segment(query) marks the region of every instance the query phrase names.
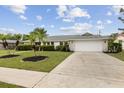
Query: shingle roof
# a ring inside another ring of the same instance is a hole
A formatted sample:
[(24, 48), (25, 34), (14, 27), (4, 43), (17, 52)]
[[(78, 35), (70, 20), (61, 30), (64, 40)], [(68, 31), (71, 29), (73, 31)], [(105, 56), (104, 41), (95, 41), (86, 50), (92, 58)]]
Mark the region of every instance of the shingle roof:
[[(104, 36), (92, 35), (88, 36), (80, 35), (60, 35), (56, 36), (49, 36), (44, 40), (50, 42), (59, 41), (63, 41), (76, 40), (101, 40), (108, 39), (111, 37), (109, 36)], [(30, 40), (25, 40), (27, 41), (22, 41), (25, 42), (30, 42)], [(37, 42), (39, 42), (38, 38), (36, 41)]]
[(63, 35), (59, 36), (51, 36), (47, 37), (46, 41), (62, 41), (75, 40), (92, 40), (90, 39), (95, 40), (100, 40), (101, 38), (101, 40), (105, 39), (109, 39), (111, 37), (107, 36), (103, 36), (93, 35), (89, 36), (75, 35)]
[[(16, 40), (5, 40), (9, 43), (16, 43)], [(0, 40), (0, 44), (1, 43), (4, 41)], [(21, 41), (20, 40), (20, 42), (21, 42)]]

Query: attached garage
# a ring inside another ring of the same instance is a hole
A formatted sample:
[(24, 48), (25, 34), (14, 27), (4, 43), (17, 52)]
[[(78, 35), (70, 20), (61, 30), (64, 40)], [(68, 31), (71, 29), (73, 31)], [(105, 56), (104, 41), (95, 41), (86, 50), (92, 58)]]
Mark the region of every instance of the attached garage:
[(104, 40), (74, 40), (76, 41), (71, 41), (70, 46), (71, 51), (92, 51), (96, 52), (94, 51), (103, 52), (101, 51), (105, 50), (105, 45), (107, 48), (106, 43)]

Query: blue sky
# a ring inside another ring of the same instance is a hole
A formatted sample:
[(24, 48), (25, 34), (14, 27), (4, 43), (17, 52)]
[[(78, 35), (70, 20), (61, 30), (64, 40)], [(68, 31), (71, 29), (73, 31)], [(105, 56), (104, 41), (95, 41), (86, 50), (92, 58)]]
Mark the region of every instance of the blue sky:
[(119, 12), (120, 7), (124, 8), (123, 6), (115, 6), (95, 5), (97, 6), (93, 5), (86, 6), (88, 5), (77, 6), (73, 5), (69, 6), (47, 5), (40, 5), (24, 6), (26, 5), (20, 6), (15, 6), (11, 5), (13, 6), (0, 6), (0, 33), (21, 33), (26, 34), (30, 32), (36, 27), (44, 27), (49, 35), (56, 35), (75, 34), (82, 34), (86, 32), (90, 32), (94, 34), (97, 34), (100, 29), (101, 33), (101, 34), (106, 35), (111, 34), (109, 33), (117, 32), (119, 27), (123, 27), (124, 25), (118, 20)]

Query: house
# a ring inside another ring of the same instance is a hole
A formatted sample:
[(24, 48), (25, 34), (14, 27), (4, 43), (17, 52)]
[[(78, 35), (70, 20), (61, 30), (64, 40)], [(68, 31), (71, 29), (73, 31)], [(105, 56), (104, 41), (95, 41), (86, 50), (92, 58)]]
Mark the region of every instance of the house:
[(117, 35), (117, 40), (121, 40), (122, 42), (122, 48), (124, 51), (124, 33), (121, 33)]
[[(82, 35), (66, 35), (52, 36), (48, 36), (45, 41), (46, 42), (44, 42), (40, 45), (54, 45), (55, 49), (56, 47), (56, 46), (60, 45), (64, 45), (65, 43), (69, 45), (69, 49), (72, 51), (80, 51), (95, 52), (100, 52), (107, 51), (108, 49), (108, 38), (109, 40), (110, 36), (103, 36), (97, 35), (93, 35), (89, 33), (86, 33)], [(24, 42), (24, 43), (28, 43), (31, 41), (27, 40), (25, 41)], [(39, 41), (37, 40), (36, 41), (35, 43), (39, 44), (38, 43)]]
[[(16, 40), (6, 40), (10, 49), (16, 48), (15, 47)], [(3, 41), (1, 39), (0, 41), (0, 49), (4, 49), (3, 45)], [(21, 43), (23, 43), (22, 41)]]

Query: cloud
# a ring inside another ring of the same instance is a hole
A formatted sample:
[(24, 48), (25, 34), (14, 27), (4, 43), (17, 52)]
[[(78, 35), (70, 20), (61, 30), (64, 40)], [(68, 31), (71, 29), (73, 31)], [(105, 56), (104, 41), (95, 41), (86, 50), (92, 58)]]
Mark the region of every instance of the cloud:
[(107, 24), (111, 24), (113, 22), (110, 20), (106, 20), (106, 22)]
[(46, 27), (44, 26), (46, 25), (41, 25), (42, 28)]
[(113, 8), (112, 9), (115, 13), (117, 16), (119, 13), (121, 8), (124, 9), (124, 5), (115, 5), (111, 7)]
[(0, 33), (4, 34), (13, 33), (13, 34), (18, 32), (14, 29), (12, 28), (10, 28), (0, 27)]
[(28, 18), (23, 15), (18, 16), (23, 20), (28, 20), (26, 19)]
[(28, 26), (36, 26), (32, 23), (23, 23), (26, 24)]
[(20, 19), (25, 20), (27, 20), (27, 17), (25, 16), (24, 15), (27, 8), (25, 5), (9, 5), (11, 6), (7, 6), (9, 10), (18, 15)]
[(54, 25), (50, 25), (51, 29), (52, 28), (56, 27)]
[(83, 17), (90, 18), (91, 17), (88, 12), (84, 9), (79, 8), (81, 7), (73, 6), (69, 6), (61, 5), (59, 6), (58, 6), (57, 10), (58, 18), (62, 18), (64, 20), (62, 21), (68, 22), (72, 22), (76, 19), (74, 18), (79, 18)]
[(38, 15), (37, 17), (36, 15), (36, 19), (40, 21), (42, 20), (42, 16)]
[(104, 26), (102, 25), (98, 25), (96, 26), (97, 30), (103, 30), (104, 28)]
[(64, 5), (60, 5), (59, 7), (58, 5), (57, 12), (58, 16), (60, 17), (64, 17), (65, 16), (65, 12), (67, 12), (68, 11), (66, 6)]
[(90, 16), (87, 11), (78, 7), (76, 7), (72, 9), (71, 10), (68, 15), (68, 16), (73, 18), (74, 17), (85, 17), (90, 18)]
[(90, 32), (90, 31), (93, 26), (92, 24), (84, 23), (76, 23), (72, 26), (68, 27), (61, 27), (60, 30), (62, 31), (66, 31), (66, 32), (70, 31), (75, 33), (79, 33)]
[(103, 23), (100, 19), (99, 21), (98, 19), (97, 24), (102, 24)]
[(25, 5), (11, 5), (7, 7), (14, 13), (19, 14), (24, 14), (27, 8)]
[(70, 19), (65, 19), (67, 18), (63, 19), (65, 18), (61, 19), (65, 22), (74, 22), (74, 20)]
[(113, 15), (112, 14), (109, 10), (106, 15), (109, 16)]

